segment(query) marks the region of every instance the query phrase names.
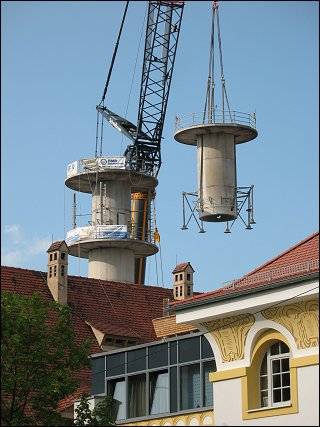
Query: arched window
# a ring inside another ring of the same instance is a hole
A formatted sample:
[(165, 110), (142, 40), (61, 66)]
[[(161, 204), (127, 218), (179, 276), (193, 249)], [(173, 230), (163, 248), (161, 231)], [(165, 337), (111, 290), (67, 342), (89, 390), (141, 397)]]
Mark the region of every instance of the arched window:
[(260, 391), (261, 407), (270, 407), (277, 406), (290, 401), (291, 397), (290, 386), (290, 370), (289, 366), (290, 350), (288, 346), (283, 341), (278, 341), (267, 349), (261, 363), (260, 372)]

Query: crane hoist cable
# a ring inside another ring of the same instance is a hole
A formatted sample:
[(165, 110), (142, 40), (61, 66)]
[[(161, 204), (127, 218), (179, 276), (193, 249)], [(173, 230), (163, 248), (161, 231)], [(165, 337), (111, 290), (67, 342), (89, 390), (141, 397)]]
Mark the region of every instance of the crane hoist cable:
[(127, 1), (126, 4), (122, 20), (118, 36), (113, 55), (108, 74), (103, 94), (99, 105), (103, 105), (107, 91), (111, 75), (115, 59), (117, 52), (120, 39), (127, 11), (129, 3), (129, 1)]
[(225, 100), (226, 100), (228, 111), (232, 122), (232, 120), (229, 102), (226, 89), (224, 73), (223, 65), (221, 37), (219, 17), (218, 9), (218, 5), (217, 1), (214, 1), (212, 11), (212, 23), (211, 34), (210, 49), (209, 68), (207, 89), (204, 114), (203, 119), (205, 121), (206, 114), (208, 118), (208, 122), (215, 122), (215, 95), (214, 91), (215, 87), (214, 74), (214, 44), (215, 22), (215, 16), (217, 19), (217, 28), (218, 42), (220, 65), (220, 74), (222, 89), (222, 117), (224, 123), (224, 113), (225, 115), (224, 106)]
[[(121, 35), (126, 15), (129, 3), (129, 1), (127, 1), (123, 15), (121, 24), (117, 39), (114, 50), (113, 55), (108, 73), (102, 97), (99, 106), (103, 105), (104, 107), (104, 102), (106, 95), (112, 72), (114, 63), (118, 48)], [(97, 111), (96, 137), (95, 156), (96, 158), (97, 156), (98, 152), (98, 148), (99, 126), (99, 111)], [(103, 133), (103, 119), (101, 122), (101, 126), (100, 149), (100, 156), (102, 156)]]

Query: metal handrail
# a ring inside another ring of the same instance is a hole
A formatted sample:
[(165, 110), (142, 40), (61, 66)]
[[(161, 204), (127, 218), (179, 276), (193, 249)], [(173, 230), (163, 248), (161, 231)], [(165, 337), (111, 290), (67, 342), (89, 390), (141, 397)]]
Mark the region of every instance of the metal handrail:
[(243, 278), (233, 280), (229, 282), (225, 282), (223, 288), (226, 289), (233, 289), (241, 287), (248, 285), (261, 283), (264, 282), (270, 282), (276, 279), (293, 276), (295, 276), (301, 272), (301, 275), (319, 270), (319, 258), (317, 259), (311, 260), (290, 265), (271, 270), (269, 270), (243, 277)]
[(214, 110), (211, 115), (206, 114), (205, 112), (193, 113), (175, 118), (175, 130), (177, 131), (182, 129), (188, 127), (205, 124), (235, 124), (246, 125), (256, 129), (256, 117), (255, 112), (253, 115), (237, 111), (219, 110)]

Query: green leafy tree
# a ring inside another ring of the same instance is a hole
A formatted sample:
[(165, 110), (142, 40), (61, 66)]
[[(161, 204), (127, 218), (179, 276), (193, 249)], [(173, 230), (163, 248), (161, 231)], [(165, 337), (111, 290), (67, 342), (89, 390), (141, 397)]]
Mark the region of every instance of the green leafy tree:
[(2, 424), (14, 426), (27, 425), (65, 425), (66, 422), (57, 411), (59, 401), (75, 392), (80, 382), (74, 374), (79, 370), (90, 366), (89, 357), (90, 345), (88, 341), (78, 345), (71, 327), (71, 315), (70, 308), (51, 301), (43, 301), (37, 293), (28, 298), (11, 292), (1, 292), (1, 299), (1, 416)]
[(75, 411), (76, 417), (74, 424), (77, 426), (111, 426), (115, 425), (115, 418), (111, 414), (112, 400), (111, 396), (106, 396), (96, 405), (94, 409), (90, 410), (89, 399), (89, 395), (84, 394), (81, 399)]

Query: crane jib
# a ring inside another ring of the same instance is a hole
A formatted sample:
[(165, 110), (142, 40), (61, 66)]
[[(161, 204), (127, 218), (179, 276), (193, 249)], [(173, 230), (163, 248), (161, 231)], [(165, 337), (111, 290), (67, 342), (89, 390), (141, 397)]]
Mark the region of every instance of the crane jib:
[(102, 107), (98, 105), (96, 108), (107, 120), (113, 127), (126, 136), (132, 141), (136, 140), (135, 139), (134, 136), (134, 132), (136, 132), (136, 128), (133, 124), (105, 107)]

